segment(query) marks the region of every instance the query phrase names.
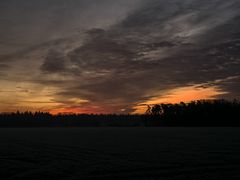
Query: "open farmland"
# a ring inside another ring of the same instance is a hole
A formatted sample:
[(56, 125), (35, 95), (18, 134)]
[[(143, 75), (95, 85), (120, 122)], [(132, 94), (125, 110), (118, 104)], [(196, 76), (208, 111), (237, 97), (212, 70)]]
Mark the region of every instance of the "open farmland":
[(195, 179), (240, 179), (240, 128), (169, 128), (163, 127), (161, 128), (18, 128), (0, 129), (0, 179), (67, 179), (71, 180), (78, 179), (126, 179), (137, 180), (142, 179), (146, 180), (151, 179)]

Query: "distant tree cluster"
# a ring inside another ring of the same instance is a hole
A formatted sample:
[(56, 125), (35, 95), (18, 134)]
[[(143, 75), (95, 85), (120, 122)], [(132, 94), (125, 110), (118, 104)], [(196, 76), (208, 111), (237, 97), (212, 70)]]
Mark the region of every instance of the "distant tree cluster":
[(52, 115), (46, 112), (34, 112), (36, 113), (28, 112), (18, 112), (14, 113), (0, 113), (0, 127), (82, 127), (80, 126), (86, 127), (90, 127), (113, 126), (121, 127), (134, 126), (143, 126), (147, 123), (144, 122), (149, 115), (132, 115), (102, 114), (73, 114), (75, 113), (68, 114), (64, 114)]
[(229, 101), (221, 99), (223, 100), (202, 100), (194, 101), (187, 103), (182, 102), (178, 104), (158, 104), (148, 108), (146, 113), (153, 116), (159, 116), (159, 122), (161, 122), (161, 125), (174, 126), (240, 126), (240, 102), (237, 100)]
[(33, 112), (0, 113), (0, 127), (82, 127), (91, 127), (114, 126), (118, 127), (141, 126), (240, 126), (240, 102), (236, 100), (232, 101), (220, 100), (201, 100), (197, 101), (193, 101), (189, 103), (169, 104), (160, 104), (149, 106), (145, 114), (141, 115), (107, 114), (64, 114), (52, 115), (46, 112)]

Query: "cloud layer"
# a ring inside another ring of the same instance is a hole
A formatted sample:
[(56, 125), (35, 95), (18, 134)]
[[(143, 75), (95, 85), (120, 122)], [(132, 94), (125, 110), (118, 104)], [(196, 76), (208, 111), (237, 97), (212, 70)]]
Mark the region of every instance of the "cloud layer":
[[(42, 98), (48, 97), (47, 103), (51, 102), (55, 106), (50, 108), (69, 108), (86, 111), (90, 109), (96, 112), (132, 112), (137, 105), (158, 98), (169, 92), (186, 87), (196, 87), (216, 89), (220, 92), (210, 93), (212, 97), (239, 98), (240, 62), (240, 15), (239, 11), (240, 3), (236, 0), (231, 0), (224, 2), (220, 0), (207, 1), (187, 0), (173, 0), (169, 2), (162, 0), (154, 0), (144, 1), (138, 0), (124, 1), (97, 0), (86, 1), (51, 1), (52, 5), (46, 0), (37, 3), (21, 4), (16, 1), (1, 1), (1, 7), (5, 7), (1, 21), (1, 33), (6, 38), (2, 38), (3, 46), (0, 56), (1, 63), (0, 72), (0, 81), (2, 85), (7, 84), (5, 90), (14, 89), (16, 83), (23, 88), (29, 88), (26, 97), (20, 94), (19, 98), (32, 98), (31, 93), (36, 94), (42, 92)], [(13, 16), (29, 8), (33, 10), (18, 17)], [(46, 88), (50, 88), (48, 94), (44, 95)], [(12, 93), (6, 93), (1, 95), (5, 97)], [(12, 22), (18, 23), (13, 29)], [(41, 28), (35, 31), (36, 26)]]

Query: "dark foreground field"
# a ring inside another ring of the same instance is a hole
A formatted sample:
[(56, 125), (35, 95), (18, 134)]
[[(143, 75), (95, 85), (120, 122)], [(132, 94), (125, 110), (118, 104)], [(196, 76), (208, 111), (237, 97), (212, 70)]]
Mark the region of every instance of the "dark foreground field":
[(71, 180), (80, 179), (119, 179), (144, 180), (167, 179), (171, 180), (176, 179), (203, 180), (208, 179), (215, 180), (224, 179), (235, 180), (240, 180), (240, 128), (168, 128), (165, 127), (161, 128), (50, 128), (8, 129), (0, 129), (0, 179), (29, 179), (33, 180), (46, 179), (67, 179)]

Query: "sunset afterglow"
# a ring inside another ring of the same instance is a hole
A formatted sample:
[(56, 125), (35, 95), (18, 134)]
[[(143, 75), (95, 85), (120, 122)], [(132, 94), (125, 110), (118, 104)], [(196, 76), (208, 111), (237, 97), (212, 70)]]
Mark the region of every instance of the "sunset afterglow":
[(136, 109), (134, 113), (136, 113), (141, 114), (146, 112), (147, 105), (153, 106), (152, 105), (164, 103), (166, 104), (170, 103), (173, 104), (183, 102), (187, 103), (195, 100), (214, 99), (218, 96), (221, 95), (227, 94), (227, 92), (225, 92), (221, 91), (218, 87), (208, 87), (202, 88), (204, 87), (199, 87), (199, 85), (195, 85), (191, 86), (178, 88), (171, 90), (165, 92), (161, 94), (157, 97), (152, 98), (144, 102), (138, 104), (135, 108)]
[(122, 113), (129, 114), (143, 112), (147, 104), (187, 102), (199, 99), (240, 99), (240, 38), (239, 34), (240, 22), (239, 0), (219, 1), (218, 0), (204, 1), (190, 0), (186, 1), (180, 0), (93, 0), (68, 1), (64, 0), (10, 0), (1, 0), (0, 6), (0, 112), (25, 111), (47, 111), (53, 114), (62, 113)]

